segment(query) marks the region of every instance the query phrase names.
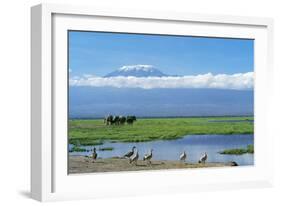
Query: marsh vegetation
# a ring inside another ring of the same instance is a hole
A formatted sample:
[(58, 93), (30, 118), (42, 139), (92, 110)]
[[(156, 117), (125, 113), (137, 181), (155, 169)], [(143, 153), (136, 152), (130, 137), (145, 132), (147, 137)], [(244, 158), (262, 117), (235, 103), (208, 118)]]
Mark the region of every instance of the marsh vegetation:
[(248, 145), (247, 148), (241, 148), (227, 149), (220, 152), (219, 152), (220, 154), (229, 155), (238, 155), (247, 154), (245, 153), (253, 154), (254, 152), (254, 146), (252, 145)]

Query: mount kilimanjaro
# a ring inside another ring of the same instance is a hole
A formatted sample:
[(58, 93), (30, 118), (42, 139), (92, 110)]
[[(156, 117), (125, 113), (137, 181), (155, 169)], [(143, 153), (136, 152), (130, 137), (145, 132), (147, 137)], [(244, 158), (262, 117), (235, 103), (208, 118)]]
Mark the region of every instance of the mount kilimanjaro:
[(169, 76), (169, 75), (162, 73), (162, 72), (151, 65), (133, 65), (129, 66), (124, 66), (119, 69), (108, 74), (103, 77), (113, 77), (122, 76), (129, 77), (127, 76), (142, 77), (160, 77)]
[[(206, 88), (152, 88), (148, 89), (129, 87), (117, 87), (113, 84), (113, 86), (92, 86), (83, 85), (81, 86), (71, 86), (69, 90), (69, 114), (70, 118), (101, 118), (108, 114), (125, 116), (133, 114), (139, 117), (172, 117), (195, 116), (225, 116), (248, 115), (253, 115), (253, 90), (216, 89)], [(136, 77), (144, 81), (154, 81), (152, 77), (169, 77), (174, 76), (165, 74), (151, 65), (134, 65), (130, 66), (124, 66), (104, 76), (105, 78), (98, 77), (97, 81), (100, 85), (102, 81), (119, 81), (119, 77)], [(121, 85), (125, 84), (130, 78), (121, 78)], [(134, 82), (137, 78), (132, 78)]]

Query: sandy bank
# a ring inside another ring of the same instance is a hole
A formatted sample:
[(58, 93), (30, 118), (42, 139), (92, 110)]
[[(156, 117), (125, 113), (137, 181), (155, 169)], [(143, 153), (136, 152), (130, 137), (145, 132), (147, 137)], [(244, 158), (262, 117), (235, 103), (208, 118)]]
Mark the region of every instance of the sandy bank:
[(193, 168), (217, 167), (221, 167), (234, 166), (230, 163), (208, 163), (204, 164), (192, 163), (185, 163), (178, 161), (166, 161), (152, 160), (152, 164), (150, 165), (140, 159), (137, 163), (137, 165), (129, 163), (128, 159), (115, 158), (97, 159), (94, 163), (91, 158), (82, 156), (69, 156), (69, 174), (82, 173), (107, 172), (128, 171), (150, 170), (169, 169)]

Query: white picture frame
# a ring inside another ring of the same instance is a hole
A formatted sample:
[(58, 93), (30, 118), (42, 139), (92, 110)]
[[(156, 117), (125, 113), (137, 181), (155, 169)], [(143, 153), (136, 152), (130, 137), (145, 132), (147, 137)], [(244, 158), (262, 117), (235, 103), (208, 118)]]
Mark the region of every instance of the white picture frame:
[[(31, 197), (37, 200), (45, 201), (121, 196), (127, 195), (205, 191), (217, 189), (235, 189), (249, 187), (262, 187), (271, 186), (273, 181), (273, 143), (274, 137), (267, 120), (269, 119), (268, 111), (271, 106), (273, 69), (273, 23), (272, 19), (266, 18), (192, 14), (168, 12), (163, 13), (155, 12), (126, 10), (50, 4), (41, 4), (31, 8), (31, 56), (32, 86), (31, 91), (32, 95), (31, 106), (32, 110), (31, 149)], [(65, 33), (69, 29), (105, 31), (166, 34), (242, 38), (255, 38), (255, 104), (254, 108), (255, 114), (255, 165), (251, 167), (223, 168), (179, 170), (111, 173), (101, 174), (68, 175), (66, 170), (67, 164), (67, 133), (65, 129), (67, 125), (67, 100), (66, 96), (68, 78), (66, 66), (67, 54), (66, 55), (67, 43)]]

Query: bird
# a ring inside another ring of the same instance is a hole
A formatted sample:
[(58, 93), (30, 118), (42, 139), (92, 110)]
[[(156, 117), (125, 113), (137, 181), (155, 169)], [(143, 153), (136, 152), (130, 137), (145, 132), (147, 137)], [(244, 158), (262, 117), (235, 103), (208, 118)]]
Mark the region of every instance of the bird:
[(206, 152), (205, 151), (204, 155), (201, 156), (198, 162), (199, 163), (205, 163), (207, 159), (207, 157), (208, 157)]
[(94, 148), (93, 151), (92, 156), (93, 162), (97, 159), (97, 155), (96, 148)]
[(237, 162), (233, 161), (231, 161), (230, 164), (230, 166), (239, 166)]
[(180, 161), (186, 162), (185, 161), (187, 156), (185, 152), (185, 151), (181, 154), (180, 155)]
[(137, 147), (133, 146), (131, 151), (130, 151), (123, 156), (126, 158), (130, 158), (134, 153), (134, 149)]
[(135, 162), (135, 165), (137, 165), (137, 161), (139, 157), (138, 151), (139, 150), (135, 149), (135, 153), (130, 157), (129, 162), (130, 164), (134, 162)]
[(153, 149), (150, 149), (150, 153), (149, 154), (145, 154), (143, 158), (143, 161), (148, 161), (149, 164), (151, 164), (151, 160), (153, 155), (152, 153)]

